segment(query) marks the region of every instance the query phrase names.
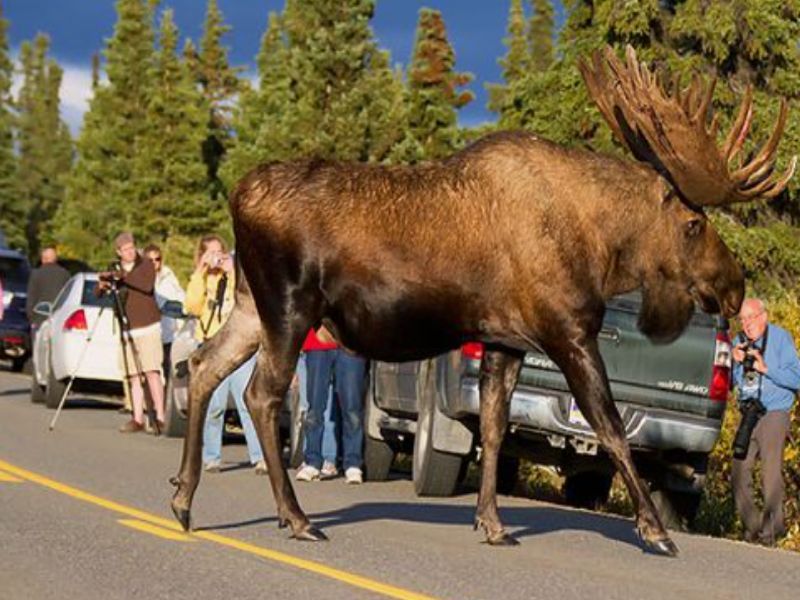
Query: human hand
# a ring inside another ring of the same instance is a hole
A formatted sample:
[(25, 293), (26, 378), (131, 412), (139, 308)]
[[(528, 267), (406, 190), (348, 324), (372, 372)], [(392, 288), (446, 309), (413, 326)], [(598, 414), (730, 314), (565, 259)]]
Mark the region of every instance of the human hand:
[(733, 348), (732, 352), (732, 356), (734, 360), (738, 363), (744, 362), (745, 354), (745, 349), (747, 346), (745, 342), (738, 344)]
[(765, 362), (762, 354), (760, 350), (754, 348), (749, 351), (749, 355), (753, 356), (754, 360), (753, 368), (758, 372), (762, 374), (766, 374), (768, 370), (767, 366)]

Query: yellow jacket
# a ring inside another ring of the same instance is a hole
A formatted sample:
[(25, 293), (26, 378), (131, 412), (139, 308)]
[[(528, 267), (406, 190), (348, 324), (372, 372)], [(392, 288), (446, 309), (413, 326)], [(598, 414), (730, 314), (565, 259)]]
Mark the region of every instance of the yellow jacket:
[(216, 301), (218, 285), (223, 274), (194, 272), (189, 280), (184, 305), (185, 311), (200, 318), (195, 330), (195, 337), (200, 341), (204, 341), (214, 336), (227, 319), (234, 305), (235, 276), (233, 272), (227, 274), (227, 278), (221, 310), (218, 310)]

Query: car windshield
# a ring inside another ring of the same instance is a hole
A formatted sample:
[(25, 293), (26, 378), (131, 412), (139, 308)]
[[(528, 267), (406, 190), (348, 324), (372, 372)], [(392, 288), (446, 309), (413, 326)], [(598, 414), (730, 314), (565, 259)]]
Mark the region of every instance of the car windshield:
[(29, 276), (29, 269), (26, 261), (20, 258), (4, 256), (0, 256), (0, 280), (4, 290), (20, 293), (26, 292)]
[(103, 307), (112, 308), (113, 306), (113, 299), (111, 294), (105, 294), (99, 297), (95, 295), (94, 291), (97, 285), (97, 280), (84, 280), (81, 300), (81, 304), (87, 306)]

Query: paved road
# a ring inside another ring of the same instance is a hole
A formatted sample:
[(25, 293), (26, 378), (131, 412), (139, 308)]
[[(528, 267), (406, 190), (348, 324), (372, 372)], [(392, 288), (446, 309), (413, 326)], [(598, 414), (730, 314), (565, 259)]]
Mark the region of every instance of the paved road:
[(28, 377), (0, 371), (0, 599), (78, 598), (89, 599), (143, 598), (332, 599), (387, 598), (515, 599), (548, 598), (770, 598), (797, 598), (800, 587), (800, 555), (698, 536), (674, 534), (682, 553), (676, 560), (645, 554), (637, 542), (629, 520), (583, 512), (517, 498), (501, 498), (501, 515), (522, 546), (514, 548), (491, 548), (481, 543), (482, 536), (470, 528), (476, 496), (470, 494), (448, 499), (416, 499), (410, 482), (401, 475), (391, 482), (348, 486), (342, 480), (298, 485), (300, 503), (331, 538), (328, 543), (312, 544), (288, 540), (286, 531), (277, 529), (267, 480), (238, 465), (247, 458), (243, 444), (224, 446), (228, 470), (204, 477), (195, 500), (194, 523), (201, 530), (189, 537), (176, 530), (167, 504), (172, 490), (166, 480), (177, 471), (182, 446), (179, 440), (115, 433), (123, 418), (112, 408), (85, 402), (66, 408), (54, 433), (46, 431), (52, 412), (28, 401)]

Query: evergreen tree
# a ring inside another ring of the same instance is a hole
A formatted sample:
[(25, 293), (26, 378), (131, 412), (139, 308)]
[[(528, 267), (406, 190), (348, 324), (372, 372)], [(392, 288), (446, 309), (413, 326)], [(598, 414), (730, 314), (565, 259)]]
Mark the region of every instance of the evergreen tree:
[(259, 89), (245, 91), (235, 120), (239, 144), (232, 151), (225, 167), (226, 182), (230, 183), (260, 162), (305, 156), (350, 161), (385, 161), (402, 132), (402, 90), (396, 75), (390, 70), (388, 56), (377, 48), (369, 23), (374, 11), (374, 0), (288, 0), (283, 15), (272, 15), (258, 58), (260, 81)]
[(202, 88), (209, 110), (208, 125), (209, 133), (203, 144), (203, 154), (206, 165), (210, 192), (213, 198), (222, 200), (225, 195), (224, 187), (218, 175), (220, 164), (226, 151), (232, 143), (231, 108), (233, 101), (242, 90), (242, 83), (239, 77), (240, 69), (231, 67), (228, 57), (228, 50), (222, 43), (223, 36), (232, 28), (225, 24), (217, 0), (208, 0), (203, 36), (200, 42), (200, 51), (186, 54), (193, 54), (192, 66), (195, 70), (196, 77)]
[(12, 112), (13, 101), (11, 91), (13, 76), (13, 64), (10, 58), (7, 33), (9, 23), (2, 15), (2, 6), (0, 3), (0, 231), (3, 235), (7, 244), (12, 247), (24, 248), (26, 244), (24, 228), (25, 216), (16, 185), (16, 158), (14, 152), (14, 116)]
[(174, 23), (172, 10), (165, 10), (162, 15), (159, 39), (159, 49), (155, 57), (151, 75), (152, 89), (145, 112), (145, 128), (138, 139), (134, 173), (141, 193), (137, 203), (141, 210), (142, 216), (139, 232), (144, 238), (164, 241), (172, 235), (196, 236), (213, 229), (215, 217), (220, 217), (212, 209), (212, 204), (206, 192), (205, 177), (206, 169), (202, 155), (202, 145), (206, 138), (208, 110), (200, 90), (196, 87), (193, 74), (185, 62), (177, 57), (178, 30)]
[(503, 113), (508, 96), (508, 89), (511, 84), (520, 80), (529, 71), (531, 56), (528, 40), (526, 36), (526, 19), (523, 6), (523, 0), (511, 0), (507, 29), (507, 37), (503, 40), (507, 50), (506, 56), (498, 61), (501, 67), (504, 84), (488, 84), (489, 98), (488, 108), (492, 111), (498, 113)]
[(455, 72), (455, 53), (447, 37), (445, 23), (439, 11), (424, 8), (420, 11), (412, 60), (408, 76), (409, 98), (407, 136), (418, 142), (424, 159), (434, 159), (448, 156), (462, 144), (457, 121), (457, 110), (473, 99), (472, 92), (458, 90), (472, 80), (472, 74)]
[(544, 71), (552, 65), (554, 58), (554, 47), (553, 43), (554, 29), (554, 9), (551, 0), (533, 0), (533, 10), (528, 31), (530, 54), (530, 62), (533, 69), (540, 72)]
[(57, 217), (59, 239), (72, 254), (83, 256), (100, 267), (113, 256), (110, 244), (120, 230), (137, 230), (145, 217), (139, 202), (144, 195), (140, 183), (134, 176), (134, 164), (137, 150), (141, 150), (140, 140), (146, 127), (148, 100), (150, 96), (154, 48), (153, 14), (157, 3), (153, 0), (117, 0), (116, 8), (118, 17), (113, 36), (108, 40), (105, 52), (108, 83), (96, 86), (77, 144), (78, 159), (67, 186), (67, 196)]
[(20, 60), (22, 67), (23, 81), (17, 102), (18, 116), (18, 129), (17, 133), (19, 160), (17, 175), (17, 190), (25, 212), (27, 249), (32, 258), (38, 255), (41, 242), (52, 242), (51, 221), (64, 196), (64, 182), (72, 163), (72, 142), (67, 126), (60, 117), (59, 93), (64, 71), (52, 60), (48, 58), (49, 38), (39, 33), (33, 43), (26, 42), (21, 45)]

